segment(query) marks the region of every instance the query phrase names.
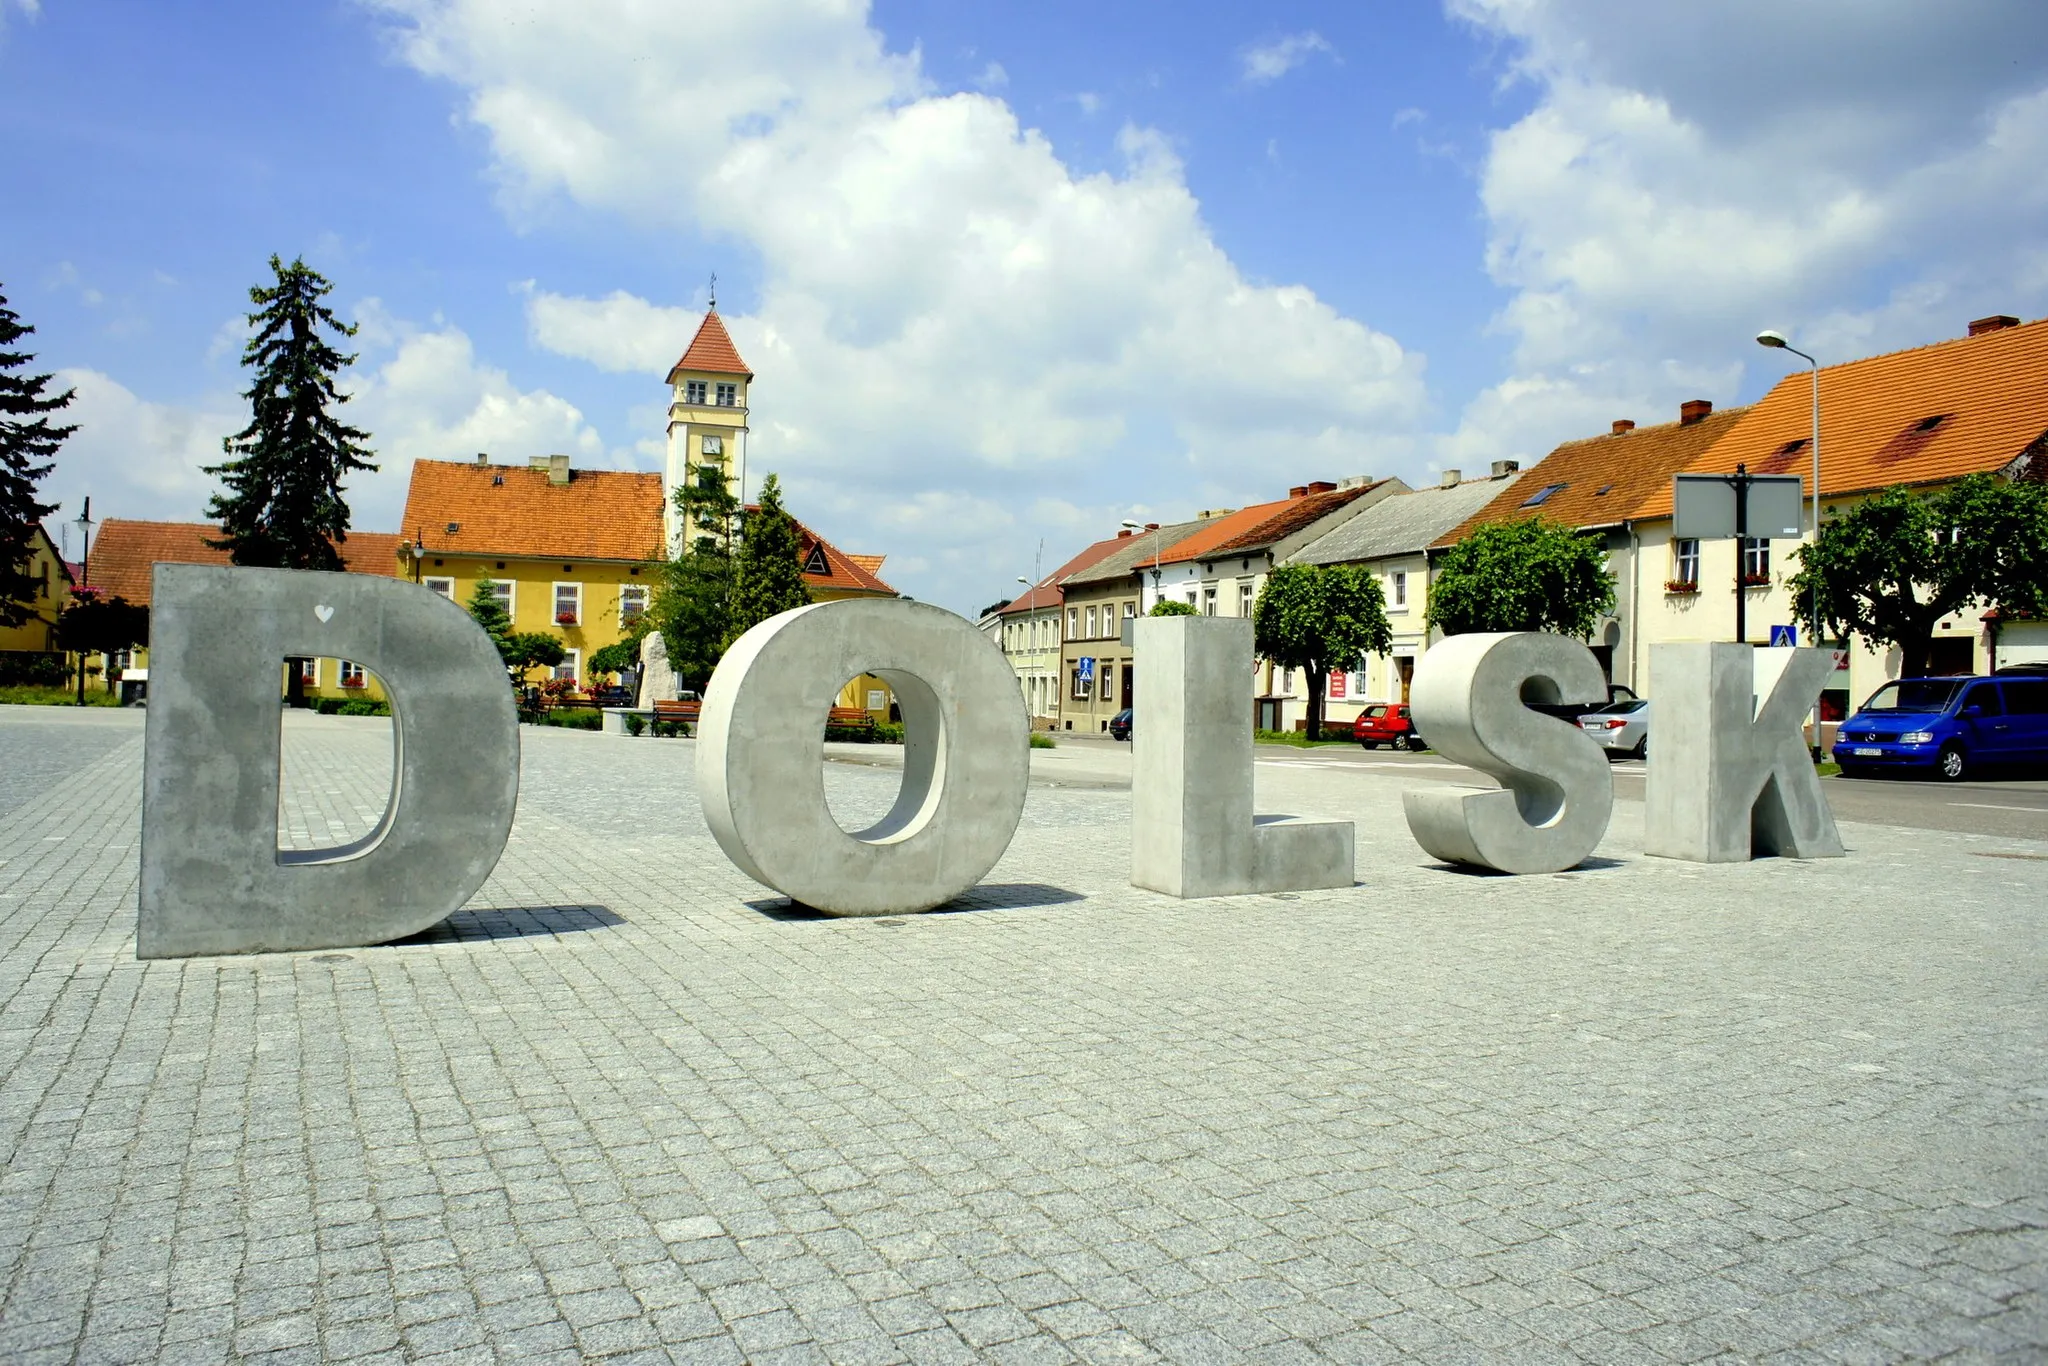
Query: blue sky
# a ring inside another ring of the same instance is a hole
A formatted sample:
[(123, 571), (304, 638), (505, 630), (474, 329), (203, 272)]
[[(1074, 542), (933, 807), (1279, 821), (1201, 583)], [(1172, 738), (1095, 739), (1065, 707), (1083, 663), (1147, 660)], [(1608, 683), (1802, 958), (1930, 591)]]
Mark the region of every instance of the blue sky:
[(270, 253), (301, 254), (336, 283), (332, 303), (362, 323), (351, 417), (371, 430), (386, 469), (351, 489), (359, 527), (395, 531), (409, 460), (570, 451), (581, 466), (658, 468), (666, 366), (694, 328), (715, 270), (721, 309), (754, 369), (754, 467), (781, 471), (799, 513), (848, 549), (890, 555), (886, 576), (912, 594), (969, 612), (1002, 594), (1044, 543), (1049, 564), (1133, 515), (1162, 519), (1276, 496), (1294, 482), (1373, 471), (1423, 481), (1603, 429), (1613, 417), (1669, 421), (1682, 399), (1751, 400), (1785, 371), (1748, 338), (1773, 325), (1832, 360), (1942, 339), (1983, 313), (2048, 311), (2048, 9), (2026, 0), (1818, 0), (1795, 11), (1757, 0), (1663, 7), (1604, 0), (1458, 0), (1432, 5), (990, 4), (758, 0), (741, 12), (634, 0), (379, 0), (281, 5), (0, 1), (0, 288), (36, 333), (38, 361), (78, 387), (80, 431), (43, 492), (101, 515), (198, 518), (221, 435), (240, 425), (240, 315)]

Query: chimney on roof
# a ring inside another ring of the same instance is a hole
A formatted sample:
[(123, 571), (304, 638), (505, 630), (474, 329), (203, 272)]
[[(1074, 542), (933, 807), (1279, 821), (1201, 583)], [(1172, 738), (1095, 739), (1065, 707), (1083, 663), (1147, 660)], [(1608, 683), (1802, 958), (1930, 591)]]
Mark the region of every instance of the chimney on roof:
[(1611, 434), (1616, 435), (1626, 434), (1635, 428), (1636, 424), (1632, 419), (1615, 419), (1611, 425)]
[(569, 455), (564, 453), (551, 453), (547, 458), (548, 479), (550, 484), (556, 486), (563, 486), (569, 484), (571, 476)]
[(1519, 461), (1511, 459), (1493, 461), (1490, 468), (1491, 476), (1497, 478), (1518, 472), (1520, 468)]
[(1338, 487), (1344, 489), (1360, 487), (1368, 487), (1377, 482), (1374, 476), (1367, 474), (1344, 477), (1338, 481)]
[(1308, 485), (1291, 487), (1288, 491), (1288, 499), (1296, 499), (1304, 497), (1309, 493)]
[(1160, 528), (1160, 524), (1154, 523), (1147, 523), (1144, 530), (1151, 531), (1155, 531)]
[(1338, 487), (1336, 483), (1329, 481), (1313, 481), (1307, 485), (1307, 492), (1312, 495), (1335, 491)]
[(1713, 412), (1713, 406), (1710, 400), (1696, 399), (1683, 402), (1680, 406), (1680, 425), (1691, 425), (1703, 420)]
[(1440, 487), (1449, 488), (1458, 486), (1461, 481), (1461, 470), (1456, 468), (1442, 470), (1440, 478)]
[(1133, 533), (1129, 528), (1123, 528), (1118, 531), (1117, 538), (1122, 539), (1130, 537)]
[(1968, 336), (1973, 337), (2021, 325), (2019, 318), (2008, 315), (1993, 315), (1970, 321), (1968, 325)]
[(480, 467), (487, 467), (491, 463), (488, 452), (478, 452), (476, 455), (476, 464)]

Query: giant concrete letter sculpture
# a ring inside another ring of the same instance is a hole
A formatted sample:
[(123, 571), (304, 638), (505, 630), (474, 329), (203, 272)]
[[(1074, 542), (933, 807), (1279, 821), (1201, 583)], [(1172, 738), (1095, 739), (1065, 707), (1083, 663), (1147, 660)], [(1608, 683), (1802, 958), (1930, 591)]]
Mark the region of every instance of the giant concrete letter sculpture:
[(1410, 704), (1413, 725), (1439, 755), (1494, 777), (1505, 789), (1466, 794), (1453, 790), (1411, 790), (1403, 793), (1404, 810), (1413, 837), (1434, 857), (1518, 874), (1554, 872), (1577, 866), (1598, 844), (1610, 823), (1614, 783), (1602, 749), (1572, 723), (1525, 708), (1523, 702), (1605, 701), (1607, 682), (1593, 654), (1579, 641), (1542, 633), (1477, 633), (1448, 637), (1424, 653), (1412, 682)]
[[(502, 662), (486, 635), (460, 607), (415, 584), (362, 574), (158, 565), (152, 596), (151, 686), (147, 712), (137, 953), (144, 958), (372, 945), (419, 932), (460, 908), (488, 877), (505, 846), (517, 799), (519, 738), (516, 713)], [(281, 665), (290, 656), (341, 658), (362, 664), (383, 680), (393, 710), (394, 782), (387, 809), (367, 837), (339, 848), (282, 853), (278, 848)]]
[(1791, 656), (1760, 709), (1755, 705), (1753, 647), (1729, 643), (1682, 643), (1652, 646), (1650, 658), (1655, 734), (1650, 750), (1646, 790), (1646, 853), (1699, 862), (1747, 861), (1758, 852), (1801, 858), (1840, 857), (1845, 851), (1804, 741), (1802, 722), (1834, 668), (1831, 652), (1814, 648), (1781, 652)]
[[(920, 912), (949, 901), (978, 882), (1005, 852), (1021, 817), (1029, 778), (1028, 722), (1012, 671), (992, 643), (961, 617), (924, 603), (875, 599), (816, 604), (774, 616), (743, 634), (722, 659), (705, 692), (698, 731), (697, 778), (706, 821), (722, 849), (747, 875), (800, 903), (835, 916), (866, 916)], [(823, 733), (827, 713), (846, 681), (865, 672), (889, 682), (900, 706), (905, 730), (904, 775), (894, 807), (874, 827), (849, 835), (830, 814), (823, 791)]]
[(1354, 828), (1351, 822), (1253, 816), (1252, 729), (1245, 683), (1252, 671), (1252, 622), (1244, 618), (1196, 616), (1148, 618), (1135, 622), (1135, 652), (1139, 670), (1134, 708), (1132, 885), (1186, 898), (1352, 886), (1355, 872)]

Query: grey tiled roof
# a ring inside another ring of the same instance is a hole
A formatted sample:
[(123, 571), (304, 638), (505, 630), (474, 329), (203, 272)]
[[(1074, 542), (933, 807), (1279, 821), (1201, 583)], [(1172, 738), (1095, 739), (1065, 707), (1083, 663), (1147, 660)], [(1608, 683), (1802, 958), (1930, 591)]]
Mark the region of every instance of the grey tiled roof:
[(1151, 563), (1155, 553), (1155, 536), (1159, 554), (1170, 553), (1179, 540), (1209, 524), (1204, 519), (1177, 524), (1165, 525), (1156, 533), (1151, 531), (1132, 533), (1129, 545), (1080, 570), (1061, 581), (1063, 587), (1102, 583), (1120, 578)]
[(1494, 498), (1511, 475), (1468, 480), (1453, 487), (1432, 487), (1389, 496), (1289, 557), (1291, 563), (1324, 564), (1360, 561), (1423, 550)]

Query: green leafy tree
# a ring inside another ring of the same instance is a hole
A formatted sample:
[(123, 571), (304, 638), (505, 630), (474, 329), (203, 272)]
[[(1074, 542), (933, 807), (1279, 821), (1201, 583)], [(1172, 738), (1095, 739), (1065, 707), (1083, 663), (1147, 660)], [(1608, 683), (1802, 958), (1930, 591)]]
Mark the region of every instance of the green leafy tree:
[(735, 633), (732, 626), (734, 568), (730, 545), (739, 510), (720, 465), (707, 462), (696, 467), (693, 478), (672, 494), (682, 530), (673, 556), (657, 568), (647, 621), (661, 632), (679, 689), (701, 693)]
[(640, 643), (647, 632), (643, 630), (593, 651), (586, 668), (592, 680), (623, 672), (634, 667), (638, 663)]
[(57, 624), (57, 643), (60, 649), (76, 654), (78, 658), (78, 697), (83, 702), (85, 658), (90, 653), (102, 653), (110, 658), (117, 651), (134, 646), (147, 645), (149, 635), (149, 613), (147, 608), (129, 603), (119, 596), (103, 599), (92, 593), (83, 593), (73, 598), (59, 616)]
[(33, 360), (33, 354), (14, 349), (17, 342), (35, 328), (22, 324), (0, 293), (0, 627), (20, 626), (32, 617), (37, 581), (26, 573), (30, 543), (43, 516), (56, 509), (54, 504), (43, 504), (35, 499), (36, 485), (53, 468), (53, 457), (64, 441), (77, 429), (75, 425), (54, 426), (47, 416), (70, 405), (75, 391), (46, 394), (51, 374), (16, 374)]
[(1147, 614), (1154, 617), (1187, 616), (1199, 615), (1194, 605), (1182, 601), (1160, 598)]
[[(1823, 524), (1817, 541), (1796, 551), (1801, 567), (1787, 584), (1796, 617), (1815, 640), (1853, 633), (1876, 647), (1899, 647), (1905, 676), (1927, 673), (1937, 623), (1954, 612), (1989, 603), (2012, 615), (2038, 617), (2048, 612), (2048, 484), (2026, 480), (2011, 483), (1992, 475), (1976, 473), (1927, 497), (1895, 485)], [(1819, 588), (1819, 621), (1813, 618), (1815, 588)]]
[(350, 473), (377, 469), (369, 462), (368, 433), (340, 422), (331, 411), (347, 401), (335, 379), (356, 357), (339, 352), (322, 335), (323, 330), (350, 338), (357, 329), (341, 323), (320, 301), (333, 286), (299, 259), (285, 267), (274, 254), (268, 262), (276, 277), (274, 286), (251, 288), (250, 297), (259, 309), (246, 317), (255, 334), (244, 349), (243, 364), (256, 372), (252, 387), (242, 395), (253, 405), (250, 425), (222, 442), (229, 460), (206, 471), (219, 477), (224, 491), (212, 497), (206, 513), (221, 524), (222, 539), (209, 543), (227, 550), (236, 565), (339, 571), (350, 516), (341, 484)]
[(510, 675), (515, 684), (524, 683), (530, 670), (536, 667), (552, 668), (562, 662), (566, 656), (566, 648), (560, 639), (552, 634), (535, 632), (521, 632), (512, 634), (501, 648), (501, 652), (506, 661)]
[(1556, 521), (1538, 517), (1523, 521), (1484, 524), (1444, 553), (1430, 588), (1429, 624), (1448, 635), (1476, 632), (1548, 631), (1584, 640), (1615, 603), (1615, 581), (1601, 544)]
[(803, 577), (802, 543), (795, 524), (783, 507), (778, 477), (770, 473), (764, 482), (758, 506), (746, 513), (736, 578), (732, 627), (735, 638), (759, 622), (810, 603), (810, 593)]
[(1326, 682), (1331, 668), (1351, 668), (1366, 654), (1386, 654), (1392, 647), (1392, 633), (1378, 579), (1357, 565), (1281, 565), (1268, 573), (1253, 609), (1254, 647), (1257, 654), (1283, 667), (1303, 669), (1309, 692), (1307, 731), (1310, 740), (1320, 739)]

